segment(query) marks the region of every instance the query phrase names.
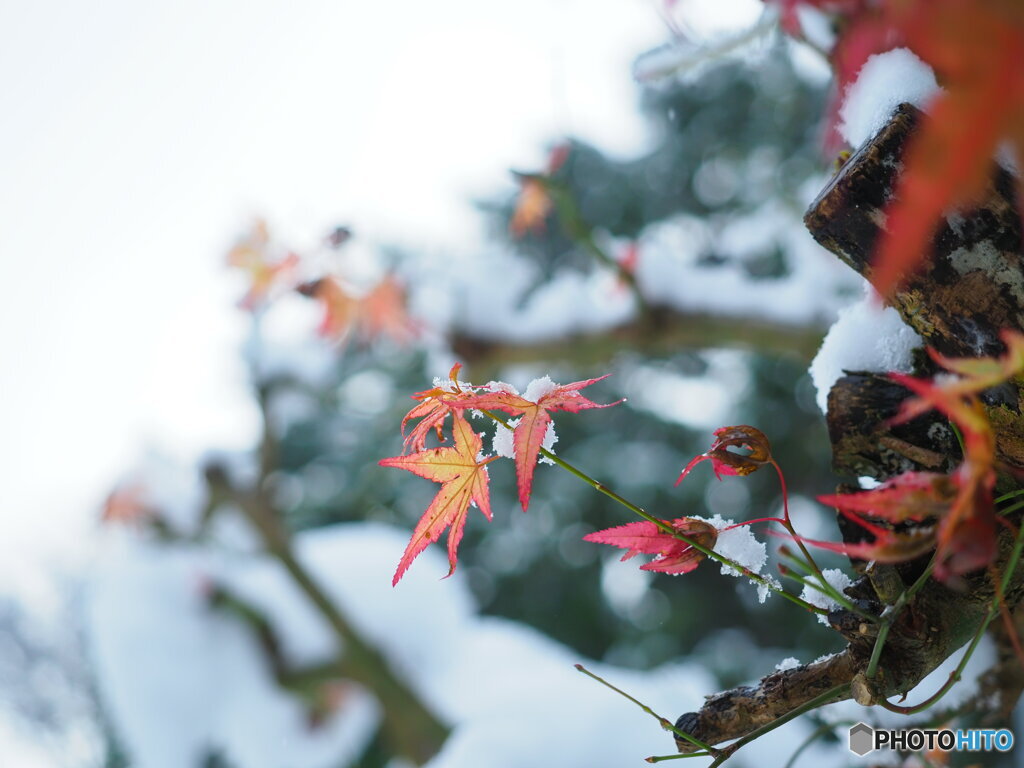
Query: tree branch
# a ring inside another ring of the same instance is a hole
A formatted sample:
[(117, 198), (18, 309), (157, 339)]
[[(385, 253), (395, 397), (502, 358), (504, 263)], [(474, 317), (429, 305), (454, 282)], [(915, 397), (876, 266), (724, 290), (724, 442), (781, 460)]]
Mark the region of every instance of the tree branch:
[(546, 363), (555, 362), (587, 367), (606, 361), (622, 352), (634, 352), (661, 357), (686, 348), (698, 349), (723, 347), (762, 351), (778, 355), (793, 357), (809, 362), (819, 347), (826, 329), (819, 325), (789, 325), (767, 322), (755, 318), (682, 312), (664, 307), (650, 307), (647, 313), (625, 324), (609, 330), (532, 343), (505, 342), (477, 337), (464, 330), (456, 331), (451, 338), (452, 347), (457, 356), (472, 367), (474, 376), (478, 379), (496, 375), (501, 366), (527, 362)]

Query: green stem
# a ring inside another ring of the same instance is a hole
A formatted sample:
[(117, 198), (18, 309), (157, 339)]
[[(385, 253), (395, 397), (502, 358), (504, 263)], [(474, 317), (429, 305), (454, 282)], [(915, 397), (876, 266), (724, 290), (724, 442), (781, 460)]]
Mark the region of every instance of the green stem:
[(1004, 509), (998, 511), (999, 514), (1004, 516), (1021, 508), (1024, 507), (1024, 501), (1020, 501)]
[[(878, 622), (878, 617), (871, 614), (856, 606), (830, 584), (821, 576), (813, 573), (814, 579), (794, 573), (789, 569), (783, 575), (801, 584), (825, 595), (845, 609), (871, 622)], [(817, 613), (828, 614), (829, 610), (825, 608), (817, 608)], [(821, 583), (816, 582), (816, 578), (822, 578)]]
[(994, 503), (997, 504), (1002, 503), (1016, 497), (1024, 494), (1024, 489), (1017, 489), (1019, 490), (1012, 491), (994, 499)]
[(852, 720), (848, 720), (822, 724), (809, 735), (798, 747), (793, 753), (783, 768), (793, 768), (800, 755), (812, 744), (822, 736), (834, 730), (839, 727), (846, 725), (851, 726), (856, 722)]
[(572, 192), (566, 185), (556, 181), (548, 176), (537, 177), (544, 186), (553, 201), (563, 229), (567, 236), (588, 251), (598, 262), (615, 271), (620, 279), (627, 285), (634, 296), (641, 312), (645, 314), (649, 311), (649, 306), (640, 289), (634, 274), (606, 252), (597, 244), (592, 227), (584, 221)]
[(950, 419), (949, 424), (957, 440), (962, 456), (966, 456), (966, 452), (963, 434), (957, 425)]
[(903, 609), (924, 585), (930, 576), (936, 563), (936, 558), (933, 554), (932, 560), (911, 587), (902, 592), (894, 605), (882, 614), (880, 630), (875, 642), (866, 672), (867, 679), (872, 679), (876, 676), (881, 654), (893, 623)]
[(655, 712), (648, 706), (614, 685), (588, 670), (581, 664), (577, 663), (573, 666), (580, 672), (593, 679), (632, 702), (657, 720), (663, 729), (671, 731), (681, 738), (689, 742), (713, 756), (717, 756), (720, 751), (712, 747), (693, 736), (677, 728), (671, 721)]
[(798, 536), (792, 523), (790, 516), (788, 501), (788, 491), (783, 472), (777, 462), (773, 458), (769, 461), (775, 469), (779, 479), (783, 501), (784, 508), (783, 525), (799, 548), (807, 563), (813, 571), (819, 578), (822, 583), (826, 582), (819, 567), (811, 554)]
[[(540, 448), (540, 452), (544, 457), (592, 487), (596, 490), (625, 507), (643, 519), (656, 525), (660, 530), (689, 545), (706, 556), (740, 572), (749, 579), (775, 592), (791, 602), (813, 613), (820, 612), (816, 607), (789, 593), (761, 575), (678, 532), (667, 522), (656, 517), (626, 499), (547, 449)], [(506, 419), (485, 408), (482, 412), (497, 423), (510, 430)]]
[(1005, 592), (1016, 569), (1024, 546), (1024, 526), (1018, 534), (1014, 545), (993, 599), (991, 608), (979, 627), (967, 649), (956, 668), (939, 690), (929, 698), (917, 705), (910, 707), (903, 707), (891, 704), (884, 699), (877, 703), (887, 710), (906, 715), (911, 715), (929, 708), (939, 701), (961, 677), (963, 671), (992, 620), (998, 615), (1001, 597)]
[(696, 757), (709, 756), (710, 753), (704, 752), (695, 752), (691, 753), (653, 756), (646, 757), (644, 762), (651, 763), (657, 763), (672, 760), (684, 759)]

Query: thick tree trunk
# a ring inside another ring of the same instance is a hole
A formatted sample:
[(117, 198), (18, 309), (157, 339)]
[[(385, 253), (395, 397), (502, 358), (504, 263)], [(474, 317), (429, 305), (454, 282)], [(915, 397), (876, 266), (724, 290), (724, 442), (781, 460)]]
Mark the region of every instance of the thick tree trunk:
[[(995, 593), (990, 575), (981, 570), (966, 577), (966, 588), (956, 592), (931, 579), (898, 616), (883, 650), (877, 675), (868, 682), (865, 673), (875, 640), (875, 626), (844, 610), (829, 615), (830, 625), (849, 641), (845, 651), (824, 661), (769, 675), (758, 683), (711, 696), (701, 710), (680, 716), (678, 726), (710, 745), (743, 736), (843, 683), (851, 683), (848, 695), (865, 704), (908, 691), (974, 635), (988, 615)], [(1014, 197), (1015, 179), (998, 167), (986, 192), (975, 208), (951, 213), (937, 230), (926, 265), (896, 292), (891, 303), (928, 344), (946, 355), (985, 356), (1002, 354), (1001, 329), (1024, 329), (1024, 260), (1021, 253), (1021, 225)], [(828, 396), (828, 423), (835, 468), (840, 474), (885, 479), (909, 470), (950, 471), (960, 460), (959, 446), (945, 418), (933, 413), (894, 428), (887, 423), (909, 392), (880, 375), (853, 371), (838, 381)], [(886, 127), (847, 161), (810, 207), (804, 220), (815, 239), (870, 281), (873, 276), (871, 257), (885, 223), (884, 210), (901, 167), (901, 151), (919, 116), (914, 108), (903, 104)], [(998, 458), (1006, 468), (1024, 468), (1024, 427), (1016, 385), (1007, 384), (983, 396), (997, 439)], [(847, 593), (878, 614), (921, 574), (927, 558), (899, 566), (871, 566)], [(1024, 600), (1024, 567), (1017, 568), (1004, 599), (1011, 609)], [(1012, 533), (1002, 531), (995, 568), (1001, 574), (1011, 549)], [(1001, 490), (1016, 487), (1017, 481), (1007, 473), (1000, 475)], [(681, 752), (693, 751), (692, 744), (676, 741)]]

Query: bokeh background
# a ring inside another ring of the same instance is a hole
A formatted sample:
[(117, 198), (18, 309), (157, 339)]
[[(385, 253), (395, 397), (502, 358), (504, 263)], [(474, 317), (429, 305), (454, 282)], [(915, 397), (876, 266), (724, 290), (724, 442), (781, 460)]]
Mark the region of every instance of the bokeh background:
[[(565, 473), (541, 466), (529, 514), (519, 513), (511, 467), (492, 466), (493, 525), (471, 515), (456, 575), (445, 583), (442, 556), (424, 556), (394, 591), (389, 578), (409, 532), (434, 493), (429, 483), (375, 463), (402, 450), (398, 426), (410, 399), (459, 359), (465, 378), (526, 383), (547, 374), (561, 383), (611, 373), (590, 396), (624, 406), (558, 418), (559, 453), (661, 518), (717, 513), (734, 520), (777, 514), (782, 500), (774, 475), (720, 483), (704, 470), (674, 489), (676, 474), (722, 424), (753, 423), (768, 434), (788, 478), (795, 521), (808, 536), (830, 538), (833, 524), (811, 499), (832, 489), (827, 438), (806, 367), (838, 310), (861, 296), (859, 281), (813, 244), (798, 219), (830, 169), (822, 145), (830, 70), (812, 49), (781, 37), (757, 0), (472, 3), (189, 2), (149, 4), (107, 1), (0, 5), (0, 140), (5, 160), (0, 180), (0, 425), (0, 763), (21, 766), (406, 766), (384, 734), (372, 692), (346, 684), (324, 661), (345, 654), (230, 500), (211, 499), (210, 467), (262, 496), (294, 538), (296, 557), (453, 732), (433, 766), (553, 764), (626, 765), (672, 749), (671, 740), (630, 704), (571, 671), (571, 662), (587, 660), (673, 718), (716, 690), (764, 675), (789, 656), (806, 662), (838, 648), (838, 639), (776, 597), (761, 605), (752, 587), (706, 566), (683, 578), (653, 576), (580, 539), (589, 531), (629, 521), (624, 511)], [(238, 306), (250, 283), (225, 257), (247, 243), (261, 217), (268, 237), (252, 246), (271, 262), (295, 251), (303, 281), (332, 274), (362, 296), (387, 275), (402, 287), (402, 326), (415, 333), (317, 332), (325, 307), (293, 290), (276, 290), (254, 311)], [(508, 171), (551, 172), (571, 207), (550, 211), (525, 232), (509, 232), (525, 185)], [(786, 757), (817, 727), (812, 718), (771, 741), (748, 766)], [(843, 764), (826, 733), (806, 764)], [(310, 672), (300, 686), (280, 668)]]

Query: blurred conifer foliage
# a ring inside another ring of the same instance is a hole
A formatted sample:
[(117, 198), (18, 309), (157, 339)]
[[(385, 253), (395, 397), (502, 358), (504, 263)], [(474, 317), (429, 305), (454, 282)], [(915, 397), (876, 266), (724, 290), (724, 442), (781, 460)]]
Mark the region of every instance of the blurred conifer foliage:
[[(778, 597), (758, 606), (753, 590), (706, 567), (682, 580), (630, 571), (634, 579), (624, 588), (601, 576), (615, 567), (617, 556), (580, 540), (591, 531), (624, 522), (621, 510), (564, 472), (540, 468), (529, 515), (519, 512), (511, 467), (492, 470), (494, 525), (472, 515), (461, 550), (460, 571), (466, 570), (482, 611), (523, 621), (590, 656), (644, 668), (688, 653), (702, 652), (727, 686), (761, 671), (755, 647), (806, 647), (805, 659), (831, 649), (819, 645), (831, 639), (806, 621), (796, 630)], [(831, 490), (826, 434), (805, 372), (807, 360), (694, 347), (655, 359), (632, 351), (585, 370), (565, 362), (496, 366), (497, 377), (522, 386), (532, 377), (547, 374), (562, 382), (615, 371), (592, 395), (606, 403), (625, 394), (631, 402), (592, 418), (559, 418), (559, 446), (567, 458), (661, 518), (718, 513), (738, 520), (775, 514), (780, 501), (776, 479), (768, 473), (719, 483), (709, 471), (697, 472), (677, 489), (672, 484), (687, 459), (704, 450), (714, 425), (701, 419), (703, 385), (726, 396), (728, 423), (753, 423), (768, 434), (797, 501)], [(640, 90), (638, 102), (652, 126), (655, 147), (643, 157), (623, 161), (570, 137), (568, 157), (552, 176), (567, 186), (587, 229), (603, 236), (636, 239), (651, 225), (679, 215), (704, 216), (712, 229), (749, 214), (767, 199), (788, 201), (798, 212), (800, 187), (822, 169), (819, 122), (825, 98), (823, 88), (800, 77), (781, 49), (753, 67), (730, 63), (709, 70), (698, 79)], [(441, 370), (428, 369), (423, 352), (384, 344), (369, 348), (348, 347), (327, 386), (312, 389), (283, 378), (263, 381), (271, 414), (281, 411), (274, 455), (273, 494), (295, 530), (345, 521), (374, 519), (411, 529), (435, 489), (377, 467), (377, 459), (402, 451), (395, 427), (411, 404), (406, 394), (427, 388)], [(550, 212), (546, 227), (516, 239), (508, 235), (513, 199), (480, 204), (495, 223), (495, 232), (549, 276), (559, 269), (591, 269), (594, 259)], [(694, 393), (689, 416), (668, 417), (644, 406), (643, 390), (654, 380), (668, 380)], [(787, 254), (769, 240), (759, 258), (743, 260), (751, 275), (769, 280), (787, 274)], [(712, 264), (732, 259), (711, 239), (703, 259)]]

